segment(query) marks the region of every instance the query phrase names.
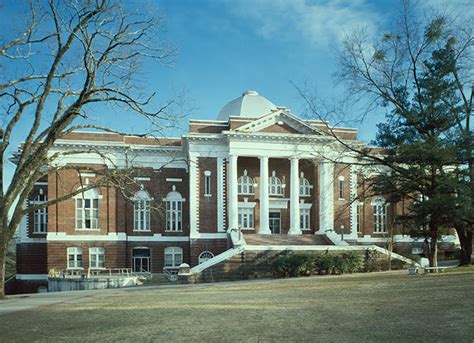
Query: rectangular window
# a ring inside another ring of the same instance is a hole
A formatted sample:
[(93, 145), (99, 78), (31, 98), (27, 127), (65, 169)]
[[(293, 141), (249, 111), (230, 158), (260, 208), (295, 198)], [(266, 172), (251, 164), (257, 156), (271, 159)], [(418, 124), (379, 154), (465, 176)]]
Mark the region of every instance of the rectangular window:
[(175, 247), (170, 247), (165, 249), (165, 268), (178, 268), (183, 262), (183, 253), (181, 248)]
[(105, 268), (105, 252), (104, 248), (90, 248), (90, 268), (93, 269), (101, 269)]
[(254, 209), (252, 208), (239, 208), (238, 211), (238, 224), (240, 228), (245, 229), (254, 228)]
[(73, 247), (67, 249), (68, 259), (68, 269), (78, 269), (83, 268), (82, 248)]
[(182, 201), (176, 201), (172, 200), (170, 201), (166, 201), (166, 214), (167, 224), (166, 231), (182, 231)]
[(34, 211), (34, 216), (33, 221), (34, 219), (33, 232), (36, 233), (45, 233), (47, 230), (47, 218), (48, 214), (47, 212), (47, 208), (42, 208)]
[(344, 181), (343, 179), (339, 179), (339, 199), (341, 200), (345, 199), (344, 194)]
[(134, 200), (134, 231), (150, 231), (150, 200)]
[(205, 175), (204, 184), (204, 195), (209, 196), (211, 195), (211, 175), (209, 174), (210, 175)]
[(79, 198), (76, 201), (76, 229), (98, 229), (98, 209), (99, 199)]
[(309, 230), (310, 228), (310, 209), (300, 209), (300, 226), (301, 230)]
[(387, 231), (387, 208), (386, 204), (378, 204), (373, 206), (374, 221), (373, 226), (373, 231), (376, 233), (383, 233)]

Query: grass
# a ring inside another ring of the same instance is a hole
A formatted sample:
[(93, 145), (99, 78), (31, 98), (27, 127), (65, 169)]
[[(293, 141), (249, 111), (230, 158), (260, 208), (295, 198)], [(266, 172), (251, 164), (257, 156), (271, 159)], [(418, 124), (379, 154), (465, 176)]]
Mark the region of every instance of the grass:
[(472, 342), (474, 335), (474, 322), (471, 317), (474, 306), (474, 273), (465, 273), (409, 276), (404, 273), (375, 273), (342, 276), (271, 280), (248, 282), (196, 285), (189, 287), (134, 289), (106, 292), (76, 301), (19, 312), (0, 317), (0, 342), (29, 341), (111, 341), (200, 341), (217, 342), (230, 341), (253, 342), (290, 341), (365, 342), (406, 341), (429, 342)]
[(470, 265), (456, 267), (452, 268), (448, 268), (443, 271), (444, 272), (456, 273), (461, 272), (474, 272), (474, 264), (470, 264)]

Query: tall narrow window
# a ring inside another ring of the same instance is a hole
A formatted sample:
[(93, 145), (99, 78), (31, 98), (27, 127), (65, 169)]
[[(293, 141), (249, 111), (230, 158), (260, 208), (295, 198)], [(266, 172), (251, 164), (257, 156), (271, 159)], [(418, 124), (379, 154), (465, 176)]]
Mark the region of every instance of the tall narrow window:
[(207, 196), (211, 196), (211, 172), (209, 171), (205, 171), (204, 174), (204, 195)]
[(150, 206), (152, 199), (146, 191), (140, 190), (135, 194), (133, 199), (134, 201), (134, 231), (150, 231)]
[(254, 209), (252, 208), (239, 208), (238, 211), (238, 226), (243, 229), (255, 228), (254, 227)]
[(344, 178), (345, 177), (341, 176), (338, 178), (339, 196), (339, 200), (343, 200), (345, 199), (344, 184)]
[(183, 203), (185, 200), (180, 193), (176, 191), (176, 188), (173, 184), (173, 191), (169, 192), (167, 196), (164, 200), (166, 203), (166, 231), (182, 231), (183, 213)]
[(281, 195), (283, 194), (282, 189), (282, 183), (280, 179), (276, 176), (276, 172), (274, 171), (272, 171), (272, 176), (269, 177), (269, 194), (272, 195)]
[(253, 188), (253, 179), (249, 176), (247, 174), (247, 170), (244, 170), (243, 175), (238, 178), (238, 194), (252, 194), (254, 193)]
[(169, 247), (164, 249), (166, 250), (164, 251), (165, 255), (165, 265), (164, 263), (165, 268), (178, 268), (183, 262), (183, 252), (182, 248), (178, 247)]
[(310, 209), (300, 209), (300, 226), (301, 230), (309, 230), (310, 228)]
[(356, 207), (356, 224), (357, 232), (360, 233), (362, 232), (362, 228), (363, 208), (363, 203), (361, 202), (357, 202)]
[(105, 252), (104, 248), (98, 247), (94, 247), (89, 249), (89, 254), (90, 268), (93, 269), (101, 269), (105, 268)]
[(311, 190), (313, 187), (305, 177), (303, 172), (302, 171), (300, 175), (299, 186), (300, 186), (299, 193), (300, 196), (310, 196), (311, 194)]
[[(33, 216), (33, 233), (43, 233), (47, 232), (48, 212), (47, 206), (46, 207), (35, 210)], [(43, 190), (40, 190), (40, 194), (38, 194), (30, 204), (34, 206), (43, 204), (47, 201), (47, 197), (43, 194)]]
[(83, 260), (82, 249), (78, 247), (71, 247), (67, 249), (68, 261), (68, 269), (79, 269), (83, 268)]
[(383, 233), (387, 232), (387, 205), (384, 200), (383, 197), (377, 197), (374, 203), (373, 204), (373, 231), (376, 233)]
[(99, 229), (99, 200), (100, 196), (95, 188), (87, 191), (76, 196), (76, 229), (90, 230), (94, 230)]

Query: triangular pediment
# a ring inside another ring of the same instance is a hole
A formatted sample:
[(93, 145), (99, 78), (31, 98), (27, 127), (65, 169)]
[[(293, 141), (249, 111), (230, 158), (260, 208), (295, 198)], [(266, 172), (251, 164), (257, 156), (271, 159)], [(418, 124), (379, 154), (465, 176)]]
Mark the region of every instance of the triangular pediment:
[(305, 134), (322, 135), (323, 133), (319, 130), (311, 126), (290, 113), (286, 110), (278, 110), (237, 128), (231, 131), (249, 133), (266, 132), (271, 133), (294, 134)]

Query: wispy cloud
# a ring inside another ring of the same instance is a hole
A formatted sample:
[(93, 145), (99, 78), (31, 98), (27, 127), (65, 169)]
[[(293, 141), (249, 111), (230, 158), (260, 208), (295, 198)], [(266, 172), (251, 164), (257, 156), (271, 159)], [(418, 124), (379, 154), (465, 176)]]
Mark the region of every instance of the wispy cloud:
[(370, 5), (366, 0), (332, 0), (320, 1), (294, 0), (271, 0), (237, 1), (233, 0), (228, 3), (231, 13), (252, 25), (257, 34), (267, 39), (304, 39), (306, 43), (323, 48), (341, 42), (345, 35), (359, 28), (363, 28), (369, 33), (374, 33), (382, 14), (377, 12), (374, 6)]

